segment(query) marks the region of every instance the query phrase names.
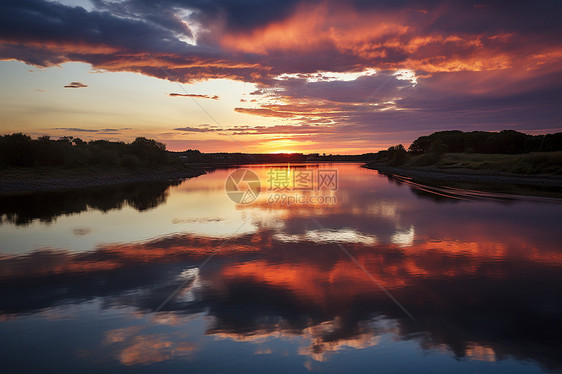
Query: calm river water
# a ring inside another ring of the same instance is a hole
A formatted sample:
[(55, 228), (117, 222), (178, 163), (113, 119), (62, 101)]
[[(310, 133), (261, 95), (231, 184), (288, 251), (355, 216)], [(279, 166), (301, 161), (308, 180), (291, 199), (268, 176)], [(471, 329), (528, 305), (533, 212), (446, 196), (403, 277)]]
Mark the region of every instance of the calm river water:
[[(234, 169), (219, 170), (182, 182), (145, 183), (89, 190), (0, 197), (0, 324), (2, 373), (90, 372), (239, 373), (375, 372), (534, 373), (562, 371), (562, 201), (539, 198), (517, 198), (451, 189), (435, 189), (384, 176), (355, 164), (247, 165), (260, 179), (259, 197), (244, 194), (245, 204), (235, 204), (225, 191), (225, 183)], [(232, 180), (239, 191), (255, 191), (256, 181), (240, 174)]]

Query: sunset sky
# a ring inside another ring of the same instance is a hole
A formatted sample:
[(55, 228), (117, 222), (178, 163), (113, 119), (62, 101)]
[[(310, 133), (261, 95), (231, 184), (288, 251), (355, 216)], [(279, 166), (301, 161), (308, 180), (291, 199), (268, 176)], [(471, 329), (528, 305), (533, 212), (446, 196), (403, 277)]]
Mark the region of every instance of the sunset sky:
[(562, 1), (499, 1), (387, 0), (383, 1), (143, 0), (1, 0), (0, 11), (0, 133), (25, 132), (34, 137), (45, 135), (129, 141), (140, 135), (164, 142), (170, 150), (198, 149), (205, 152), (311, 152), (353, 154), (376, 151), (398, 143), (408, 144), (418, 136), (449, 129), (494, 131), (508, 128), (534, 134), (562, 131)]

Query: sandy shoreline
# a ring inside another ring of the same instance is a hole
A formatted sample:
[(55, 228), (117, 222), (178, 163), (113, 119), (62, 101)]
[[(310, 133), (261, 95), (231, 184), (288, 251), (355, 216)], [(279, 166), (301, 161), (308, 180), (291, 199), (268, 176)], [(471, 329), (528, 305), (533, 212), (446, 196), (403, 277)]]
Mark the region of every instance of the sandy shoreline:
[(114, 185), (130, 183), (150, 181), (161, 181), (196, 177), (206, 173), (202, 169), (198, 169), (170, 168), (172, 169), (147, 169), (131, 171), (117, 170), (74, 170), (70, 169), (64, 170), (9, 170), (0, 172), (0, 193), (10, 193), (44, 191), (77, 189), (82, 188), (100, 187)]
[(545, 187), (560, 187), (562, 192), (562, 176), (546, 175), (526, 175), (504, 174), (480, 173), (473, 170), (460, 169), (450, 170), (426, 168), (415, 168), (417, 169), (393, 167), (379, 164), (371, 164), (362, 165), (366, 168), (376, 170), (384, 174), (388, 174), (414, 178), (423, 181), (429, 181), (441, 183), (447, 182), (475, 183), (505, 185), (540, 186)]

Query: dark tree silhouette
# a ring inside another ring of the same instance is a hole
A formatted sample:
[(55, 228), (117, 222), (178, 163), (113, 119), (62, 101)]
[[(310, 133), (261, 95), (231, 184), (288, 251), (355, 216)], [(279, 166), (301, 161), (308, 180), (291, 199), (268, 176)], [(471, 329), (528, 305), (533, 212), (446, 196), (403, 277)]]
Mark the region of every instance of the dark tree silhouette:
[(0, 136), (0, 166), (19, 167), (33, 167), (37, 166), (60, 167), (74, 167), (98, 165), (133, 168), (143, 166), (156, 166), (169, 163), (174, 159), (169, 157), (164, 144), (151, 139), (139, 137), (129, 144), (122, 142), (113, 142), (105, 140), (95, 140), (86, 142), (79, 138), (63, 137), (57, 140), (53, 140), (47, 135), (34, 140), (30, 136), (20, 133), (15, 133), (8, 135)]

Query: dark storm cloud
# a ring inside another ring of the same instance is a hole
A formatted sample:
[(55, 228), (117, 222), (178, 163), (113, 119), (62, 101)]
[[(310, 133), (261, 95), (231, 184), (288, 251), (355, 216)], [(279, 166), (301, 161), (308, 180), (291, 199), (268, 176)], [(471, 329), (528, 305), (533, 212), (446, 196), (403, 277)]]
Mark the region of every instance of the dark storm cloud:
[[(388, 0), (382, 1), (356, 0), (345, 2), (359, 12), (400, 12), (409, 13), (413, 15), (432, 12), (447, 16), (435, 18), (432, 27), (438, 31), (448, 27), (452, 31), (477, 33), (482, 31), (514, 29), (520, 31), (535, 32), (562, 30), (558, 17), (562, 11), (562, 4), (558, 1), (547, 0), (540, 1), (522, 0), (512, 1), (507, 5), (503, 0), (489, 0), (483, 1), (463, 0), (452, 2), (429, 0)], [(275, 0), (266, 2), (259, 0), (236, 1), (228, 0), (129, 0), (118, 3), (100, 0), (94, 0), (93, 3), (100, 9), (105, 9), (118, 14), (141, 16), (164, 27), (186, 33), (185, 25), (179, 23), (172, 9), (190, 9), (193, 13), (191, 18), (209, 22), (221, 18), (225, 19), (229, 31), (248, 31), (258, 27), (281, 21), (292, 15), (302, 3), (319, 6), (323, 1)]]
[(169, 10), (174, 9), (189, 9), (195, 13), (193, 17), (198, 19), (204, 23), (213, 21), (219, 18), (225, 19), (227, 27), (231, 30), (247, 30), (282, 19), (290, 15), (295, 10), (298, 0), (274, 0), (270, 1), (254, 0), (235, 1), (225, 0), (213, 0), (209, 1), (199, 0), (130, 0), (119, 3), (100, 0), (91, 1), (100, 9), (107, 9), (120, 14), (150, 15), (148, 19), (157, 21), (161, 25), (168, 27), (176, 24), (174, 15)]
[[(189, 29), (180, 29), (172, 24), (163, 27), (164, 23), (149, 22), (141, 17), (127, 18), (118, 16), (106, 11), (95, 11), (89, 12), (79, 7), (70, 7), (55, 3), (38, 0), (28, 0), (16, 1), (8, 0), (0, 4), (0, 57), (6, 59), (16, 59), (36, 65), (48, 66), (68, 61), (81, 61), (90, 63), (96, 67), (112, 70), (133, 71), (172, 80), (177, 79), (187, 81), (186, 75), (213, 76), (213, 72), (203, 74), (209, 63), (214, 64), (212, 69), (219, 75), (241, 77), (228, 72), (229, 61), (216, 62), (217, 56), (222, 56), (219, 51), (208, 46), (200, 47), (190, 45), (178, 39), (179, 35), (190, 36)], [(175, 65), (181, 64), (185, 69), (174, 69)], [(237, 68), (245, 68), (238, 63)]]
[(83, 43), (85, 47), (94, 45), (135, 50), (167, 51), (171, 52), (177, 48), (185, 45), (173, 37), (171, 30), (155, 27), (139, 19), (120, 18), (112, 15), (108, 12), (101, 12), (97, 11), (89, 12), (79, 7), (70, 7), (51, 2), (38, 0), (6, 0), (0, 6), (0, 32), (3, 42), (27, 43), (32, 46), (36, 43), (53, 42), (70, 43), (74, 42)]

